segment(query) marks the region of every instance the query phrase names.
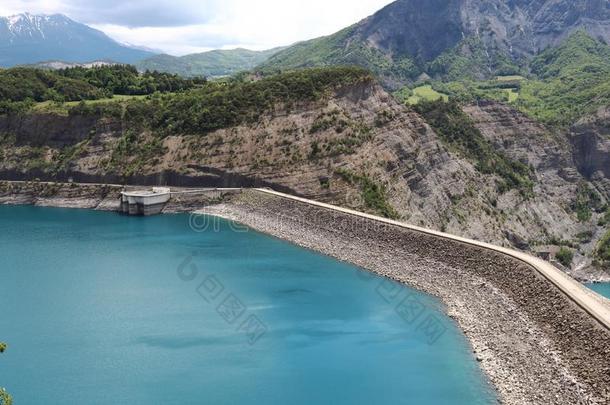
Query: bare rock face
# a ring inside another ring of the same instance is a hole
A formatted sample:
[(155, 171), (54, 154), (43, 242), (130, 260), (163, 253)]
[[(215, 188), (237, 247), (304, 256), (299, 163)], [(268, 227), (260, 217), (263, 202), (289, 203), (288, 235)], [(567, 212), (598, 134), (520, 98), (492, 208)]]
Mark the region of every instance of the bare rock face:
[(596, 37), (610, 43), (610, 3), (606, 0), (436, 0), (429, 1), (408, 0), (398, 0), (358, 24), (352, 35), (375, 45), (385, 53), (394, 56), (405, 55), (420, 61), (430, 61), (443, 52), (453, 47), (464, 38), (472, 36), (480, 38), (492, 49), (500, 49), (517, 58), (533, 55), (551, 45), (556, 45), (576, 30), (581, 29)]
[(426, 1), (410, 0), (398, 0), (367, 19), (358, 24), (358, 29), (353, 33), (376, 47), (392, 55), (406, 55), (417, 60), (424, 61), (432, 60), (446, 50), (455, 46), (463, 38), (460, 13), (460, 1), (452, 0), (430, 0)]
[(91, 129), (95, 127), (97, 121), (97, 117), (72, 116), (59, 116), (51, 114), (40, 114), (37, 115), (0, 116), (0, 133), (10, 134), (14, 134), (16, 144), (23, 145), (54, 145), (60, 147), (67, 144), (77, 143), (87, 138)]
[(27, 182), (7, 182), (0, 180), (0, 204), (25, 204), (41, 206), (56, 206), (69, 208), (90, 209), (109, 211), (114, 211), (119, 210), (122, 187), (118, 186), (104, 185), (82, 184)]
[(605, 193), (608, 199), (610, 199), (610, 107), (599, 108), (596, 114), (584, 118), (574, 125), (571, 131), (571, 139), (574, 149), (574, 160), (581, 173), (589, 180), (593, 182), (601, 192)]
[(593, 274), (605, 281), (608, 277), (601, 269), (595, 269), (591, 254), (597, 242), (604, 234), (604, 228), (597, 223), (601, 214), (593, 211), (590, 219), (579, 219), (574, 207), (583, 185), (599, 193), (601, 199), (608, 199), (608, 178), (605, 172), (610, 171), (609, 149), (610, 143), (607, 131), (605, 137), (599, 121), (604, 122), (605, 113), (601, 111), (595, 116), (582, 120), (574, 129), (572, 134), (550, 130), (506, 105), (494, 102), (486, 102), (464, 108), (482, 134), (499, 150), (511, 158), (522, 162), (533, 168), (536, 178), (533, 198), (521, 202), (507, 201), (510, 197), (500, 197), (503, 205), (517, 208), (512, 217), (507, 218), (505, 230), (512, 245), (521, 248), (516, 241), (530, 240), (527, 248), (536, 249), (536, 245), (543, 245), (550, 241), (570, 242), (575, 248), (575, 259), (571, 270), (575, 277), (583, 277), (582, 270), (588, 268)]
[(606, 42), (610, 42), (610, 3), (604, 0), (464, 0), (462, 8), (462, 19), (466, 32), (480, 36), (491, 46), (498, 46), (516, 58), (532, 56), (547, 47), (558, 44), (576, 30), (583, 29), (594, 37), (602, 39)]
[(510, 194), (500, 197), (499, 204), (507, 209), (516, 208), (513, 217), (507, 219), (504, 229), (509, 239), (524, 240), (529, 241), (528, 245), (543, 244), (551, 238), (571, 240), (576, 239), (576, 235), (587, 230), (590, 225), (579, 223), (570, 207), (576, 197), (578, 185), (583, 180), (572, 161), (570, 144), (564, 135), (551, 132), (544, 127), (505, 105), (491, 102), (468, 106), (463, 109), (472, 119), (475, 125), (487, 139), (491, 141), (495, 148), (510, 158), (524, 163), (533, 168), (536, 178), (533, 198), (521, 201), (514, 200)]

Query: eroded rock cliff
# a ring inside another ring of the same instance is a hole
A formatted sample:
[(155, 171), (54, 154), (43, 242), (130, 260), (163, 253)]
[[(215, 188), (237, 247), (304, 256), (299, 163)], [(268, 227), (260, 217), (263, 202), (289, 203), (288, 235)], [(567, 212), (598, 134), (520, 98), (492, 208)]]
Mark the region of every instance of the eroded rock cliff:
[(597, 113), (582, 119), (574, 125), (571, 131), (571, 139), (574, 149), (574, 160), (581, 173), (597, 187), (606, 197), (610, 199), (610, 107), (603, 107), (598, 110)]

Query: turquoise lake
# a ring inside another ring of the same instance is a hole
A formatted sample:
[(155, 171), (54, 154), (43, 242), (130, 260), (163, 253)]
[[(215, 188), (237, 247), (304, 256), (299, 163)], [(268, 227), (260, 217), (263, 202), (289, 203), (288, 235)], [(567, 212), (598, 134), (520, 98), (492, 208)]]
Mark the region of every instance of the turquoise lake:
[(592, 284), (586, 285), (590, 288), (603, 296), (604, 296), (610, 299), (610, 283), (599, 283), (595, 284)]
[(220, 221), (217, 231), (193, 232), (187, 215), (134, 218), (111, 213), (48, 208), (0, 206), (0, 341), (8, 342), (8, 350), (0, 356), (0, 385), (12, 394), (15, 404), (480, 404), (496, 404), (496, 397), (480, 370), (462, 333), (443, 312), (440, 303), (434, 298), (361, 271), (355, 267), (255, 232), (235, 232), (227, 221)]

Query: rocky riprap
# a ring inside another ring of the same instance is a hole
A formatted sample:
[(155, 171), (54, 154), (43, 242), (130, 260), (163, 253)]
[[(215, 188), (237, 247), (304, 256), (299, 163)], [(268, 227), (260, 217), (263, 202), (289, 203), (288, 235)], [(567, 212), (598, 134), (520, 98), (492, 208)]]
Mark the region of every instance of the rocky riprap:
[(440, 298), (447, 308), (447, 312), (459, 325), (471, 342), (476, 358), (498, 391), (501, 402), (508, 404), (607, 404), (610, 400), (610, 333), (528, 265), (503, 255), (460, 243), (449, 241), (407, 229), (383, 224), (349, 215), (281, 198), (248, 191), (223, 204), (209, 207), (204, 211), (238, 221), (256, 229), (357, 265), (383, 276), (412, 286)]

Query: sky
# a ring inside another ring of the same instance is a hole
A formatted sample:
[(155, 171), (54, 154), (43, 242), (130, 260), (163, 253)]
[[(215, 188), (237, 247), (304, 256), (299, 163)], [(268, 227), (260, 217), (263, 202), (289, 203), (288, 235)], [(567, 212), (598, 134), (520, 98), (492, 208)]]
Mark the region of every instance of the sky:
[(366, 17), (393, 1), (391, 0), (87, 0), (0, 0), (0, 15), (7, 16), (24, 12), (49, 14), (56, 13), (64, 14), (75, 20), (99, 29), (120, 42), (147, 47), (175, 55), (181, 55), (213, 49), (230, 49), (238, 47), (260, 50), (289, 45), (295, 42), (333, 33)]

